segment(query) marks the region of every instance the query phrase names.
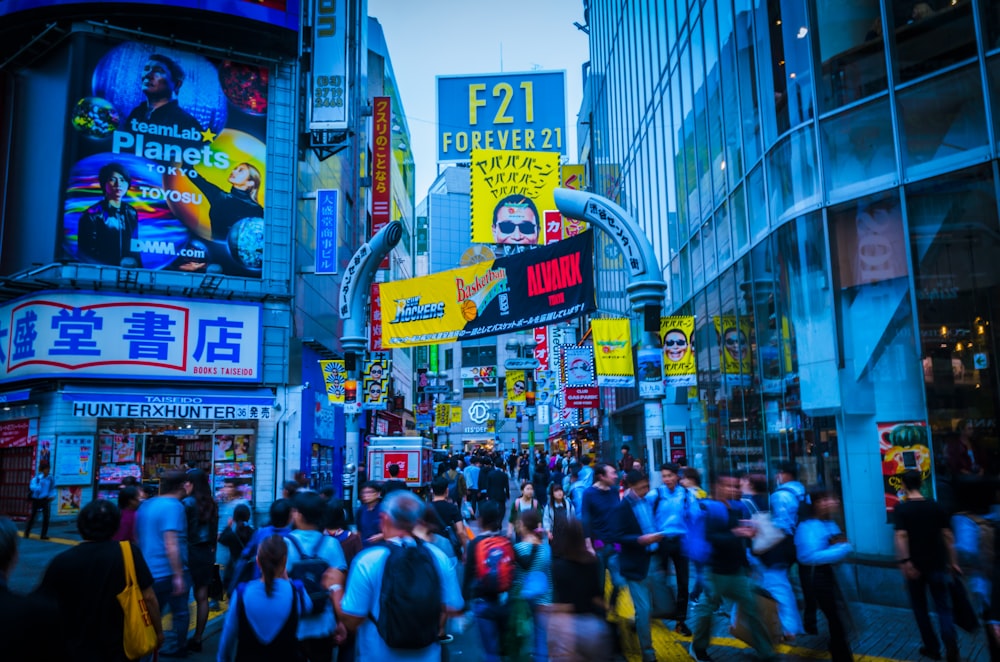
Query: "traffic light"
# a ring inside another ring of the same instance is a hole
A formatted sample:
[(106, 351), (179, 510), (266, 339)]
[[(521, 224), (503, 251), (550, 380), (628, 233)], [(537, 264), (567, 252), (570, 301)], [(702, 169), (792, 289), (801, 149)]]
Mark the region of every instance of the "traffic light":
[(536, 400), (536, 393), (533, 391), (526, 391), (525, 396), (526, 407), (534, 407)]

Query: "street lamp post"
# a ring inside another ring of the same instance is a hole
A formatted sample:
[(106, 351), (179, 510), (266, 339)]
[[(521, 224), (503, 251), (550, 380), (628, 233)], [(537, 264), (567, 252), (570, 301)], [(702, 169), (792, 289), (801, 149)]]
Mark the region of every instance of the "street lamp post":
[[(534, 351), (537, 345), (532, 334), (531, 338), (519, 337), (512, 337), (507, 340), (505, 347), (510, 357), (505, 362), (505, 370), (525, 370), (525, 409), (524, 413), (528, 418), (529, 474), (532, 481), (534, 479), (535, 467), (535, 430), (534, 426), (535, 408), (534, 380), (535, 370), (539, 366), (539, 362), (534, 356)], [(517, 420), (518, 440), (518, 450), (520, 450), (521, 416), (519, 411)]]

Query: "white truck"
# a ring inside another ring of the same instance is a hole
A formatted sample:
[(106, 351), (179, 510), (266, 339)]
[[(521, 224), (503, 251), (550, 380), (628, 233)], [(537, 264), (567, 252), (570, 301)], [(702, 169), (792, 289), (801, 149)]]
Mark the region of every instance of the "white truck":
[(390, 437), (369, 437), (367, 444), (367, 480), (382, 483), (391, 479), (389, 467), (394, 464), (399, 467), (399, 479), (404, 480), (408, 488), (416, 492), (425, 493), (433, 480), (434, 446), (430, 439), (414, 436), (394, 436)]

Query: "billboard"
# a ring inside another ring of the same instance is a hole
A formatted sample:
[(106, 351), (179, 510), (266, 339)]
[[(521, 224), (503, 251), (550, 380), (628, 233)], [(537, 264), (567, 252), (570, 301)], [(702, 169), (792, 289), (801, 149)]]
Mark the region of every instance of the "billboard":
[(471, 241), (475, 243), (488, 243), (510, 245), (536, 245), (542, 243), (545, 237), (540, 224), (546, 211), (556, 209), (552, 191), (560, 185), (559, 158), (556, 153), (476, 150), (472, 155), (470, 164)]
[(620, 318), (616, 319), (592, 319), (591, 323), (598, 387), (629, 387), (634, 385), (635, 381), (632, 356), (631, 325), (629, 319)]
[(660, 328), (659, 332), (664, 358), (663, 364), (665, 385), (673, 387), (696, 386), (696, 376), (696, 366), (692, 343), (695, 327), (695, 318), (691, 316), (660, 317)]
[(735, 316), (713, 316), (713, 322), (720, 345), (721, 371), (727, 377), (727, 383), (738, 385), (749, 383), (752, 372), (752, 355), (749, 342), (750, 320), (742, 318), (738, 320)]
[(63, 260), (145, 269), (226, 274), (260, 278), (264, 258), (266, 166), (266, 136), (269, 70), (264, 67), (214, 59), (176, 49), (135, 42), (112, 43), (93, 40), (86, 42), (75, 83), (75, 103), (67, 118), (74, 130), (68, 132), (60, 255)]
[(561, 71), (534, 71), (521, 73), (504, 73), (450, 76), (438, 76), (437, 81), (438, 135), (438, 162), (470, 160), (472, 149), (529, 150), (566, 154), (566, 140), (565, 73)]
[(0, 382), (20, 379), (81, 377), (98, 378), (180, 379), (194, 381), (259, 382), (260, 378), (262, 313), (260, 304), (102, 294), (51, 293), (11, 301), (0, 307)]
[(592, 231), (571, 239), (533, 250), (423, 277), (379, 284), (382, 312), (383, 347), (404, 347), (492, 336), (575, 318), (595, 309), (592, 267), (593, 251)]
[(104, 0), (100, 3), (81, 0), (2, 0), (0, 4), (0, 17), (17, 12), (31, 9), (92, 4), (96, 5), (117, 4), (145, 5), (165, 8), (172, 7), (203, 10), (260, 21), (292, 30), (297, 30), (299, 26), (299, 0)]
[(316, 13), (312, 44), (314, 65), (310, 77), (309, 130), (342, 130), (347, 128), (348, 122), (347, 88), (348, 82), (348, 47), (347, 34), (350, 21), (347, 12), (347, 0), (317, 0), (315, 8)]

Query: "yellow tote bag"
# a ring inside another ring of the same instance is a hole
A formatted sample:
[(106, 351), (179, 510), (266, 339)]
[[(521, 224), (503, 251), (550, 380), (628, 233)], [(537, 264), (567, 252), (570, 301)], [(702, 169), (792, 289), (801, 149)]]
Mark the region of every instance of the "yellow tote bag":
[(117, 596), (124, 614), (124, 631), (123, 644), (126, 655), (129, 659), (136, 660), (153, 652), (157, 645), (157, 635), (141, 590), (138, 585), (133, 556), (129, 542), (124, 541), (120, 543), (124, 561), (126, 586)]

